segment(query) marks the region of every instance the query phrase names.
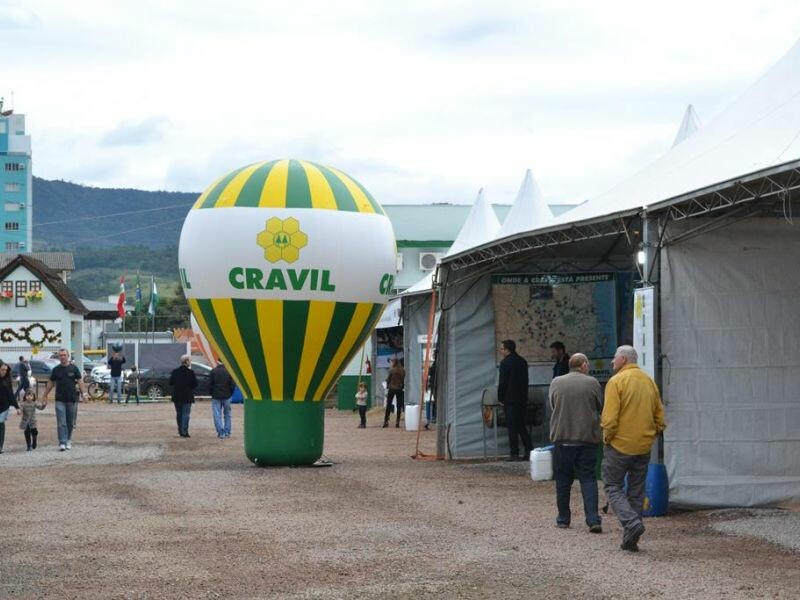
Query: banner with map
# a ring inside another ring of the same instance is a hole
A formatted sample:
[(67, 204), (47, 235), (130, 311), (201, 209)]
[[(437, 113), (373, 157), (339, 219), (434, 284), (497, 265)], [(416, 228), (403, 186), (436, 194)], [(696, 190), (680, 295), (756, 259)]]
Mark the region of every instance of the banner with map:
[(563, 342), (568, 353), (581, 352), (592, 358), (609, 357), (614, 355), (617, 345), (617, 309), (615, 273), (573, 273), (569, 274), (505, 274), (492, 276), (492, 290), (495, 318), (496, 348), (503, 339), (513, 339), (517, 345), (517, 352), (530, 363), (551, 361), (549, 345), (557, 340)]

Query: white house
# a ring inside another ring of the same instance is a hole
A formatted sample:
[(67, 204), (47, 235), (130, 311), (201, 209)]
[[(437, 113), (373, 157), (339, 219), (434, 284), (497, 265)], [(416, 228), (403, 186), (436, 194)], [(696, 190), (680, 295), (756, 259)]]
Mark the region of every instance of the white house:
[(19, 254), (0, 268), (0, 359), (14, 362), (20, 355), (29, 356), (40, 353), (46, 355), (63, 347), (75, 352), (76, 360), (80, 360), (83, 343), (83, 322), (87, 309), (64, 282), (60, 276), (42, 262), (25, 254)]

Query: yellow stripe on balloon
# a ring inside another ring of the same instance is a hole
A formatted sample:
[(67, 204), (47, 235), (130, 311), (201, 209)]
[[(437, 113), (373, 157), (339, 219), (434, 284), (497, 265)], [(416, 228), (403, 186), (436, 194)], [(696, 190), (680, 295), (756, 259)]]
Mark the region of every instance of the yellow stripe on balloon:
[(284, 208), (286, 204), (289, 160), (280, 160), (271, 169), (263, 186), (259, 202), (259, 207), (264, 208)]
[(207, 324), (196, 300), (191, 298), (187, 298), (187, 301), (190, 307), (191, 311), (202, 331), (203, 332), (209, 332), (206, 336), (214, 351), (219, 357), (223, 357), (226, 355), (221, 350), (219, 345), (214, 337), (210, 334), (210, 330)]
[(192, 205), (192, 210), (200, 208), (208, 196), (215, 188), (226, 176), (227, 175), (223, 175), (213, 182), (200, 196), (196, 202)]
[(255, 170), (264, 165), (266, 163), (262, 162), (253, 164), (239, 172), (227, 185), (221, 193), (213, 208), (234, 207), (238, 198), (240, 193), (245, 184)]
[(312, 208), (336, 210), (338, 207), (333, 192), (323, 174), (313, 165), (304, 161), (299, 161), (305, 172), (309, 187), (312, 204)]
[(255, 374), (239, 330), (231, 299), (211, 299), (211, 304), (219, 325), (225, 336), (225, 340), (234, 355), (234, 359), (242, 373), (254, 397), (263, 397), (256, 379)]
[(327, 301), (310, 301), (304, 340), (303, 351), (297, 379), (297, 383), (295, 391), (295, 400), (303, 401), (306, 395), (330, 328), (333, 318), (336, 303)]
[(345, 334), (336, 353), (333, 358), (313, 397), (314, 402), (322, 400), (322, 394), (330, 385), (335, 374), (341, 369), (349, 351), (353, 349), (358, 339), (359, 334), (363, 331), (373, 307), (373, 303), (358, 303), (358, 304)]
[(283, 302), (279, 300), (262, 300), (256, 302), (258, 324), (265, 361), (265, 366), (269, 382), (269, 397), (275, 401), (283, 401), (283, 375)]
[(359, 211), (363, 213), (375, 213), (375, 210), (367, 197), (358, 185), (344, 173), (332, 167), (326, 167), (339, 178), (351, 194)]

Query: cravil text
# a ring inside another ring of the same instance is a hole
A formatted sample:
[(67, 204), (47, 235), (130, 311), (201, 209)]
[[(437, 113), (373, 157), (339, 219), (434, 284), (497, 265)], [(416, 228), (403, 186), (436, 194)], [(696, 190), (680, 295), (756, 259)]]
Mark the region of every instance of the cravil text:
[(233, 267), (229, 273), (229, 282), (235, 289), (282, 290), (309, 290), (327, 292), (335, 292), (335, 285), (330, 282), (330, 271), (315, 269), (272, 269), (266, 272), (256, 268)]

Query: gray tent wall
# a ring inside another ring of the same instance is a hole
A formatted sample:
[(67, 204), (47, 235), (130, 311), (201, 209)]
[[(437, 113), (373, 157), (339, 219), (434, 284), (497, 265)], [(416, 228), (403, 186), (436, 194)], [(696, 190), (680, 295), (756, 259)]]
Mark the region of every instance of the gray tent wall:
[(404, 364), (406, 372), (405, 387), (405, 404), (418, 404), (421, 397), (422, 385), (422, 371), (424, 359), (424, 349), (418, 342), (419, 336), (427, 334), (431, 295), (430, 291), (426, 293), (401, 297), (404, 329)]
[[(720, 230), (707, 232), (663, 249), (661, 265), (661, 322), (664, 398), (666, 406), (665, 461), (669, 473), (671, 502), (688, 506), (753, 506), (800, 500), (800, 299), (800, 231), (783, 219), (761, 218), (745, 220)], [(672, 236), (690, 225), (671, 224), (669, 230)]]

